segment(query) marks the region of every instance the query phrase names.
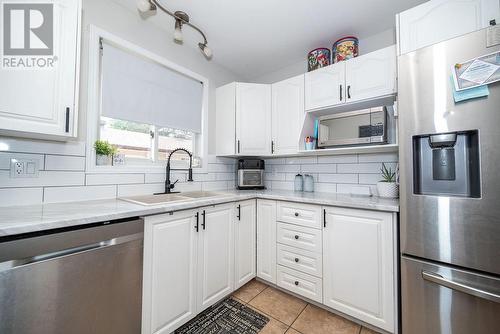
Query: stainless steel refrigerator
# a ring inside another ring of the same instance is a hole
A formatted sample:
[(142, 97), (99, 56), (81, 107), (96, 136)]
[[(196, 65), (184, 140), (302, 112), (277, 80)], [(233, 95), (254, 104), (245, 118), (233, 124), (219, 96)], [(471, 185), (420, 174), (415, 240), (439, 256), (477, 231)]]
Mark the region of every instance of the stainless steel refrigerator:
[(402, 334), (431, 334), (435, 333), (474, 334), (500, 333), (500, 81), (488, 85), (489, 95), (456, 103), (453, 96), (453, 73), (455, 65), (485, 55), (500, 51), (500, 45), (494, 45), (495, 34), (500, 35), (500, 28), (478, 31), (406, 54), (399, 58), (398, 93), (400, 134), (401, 230), (401, 262)]

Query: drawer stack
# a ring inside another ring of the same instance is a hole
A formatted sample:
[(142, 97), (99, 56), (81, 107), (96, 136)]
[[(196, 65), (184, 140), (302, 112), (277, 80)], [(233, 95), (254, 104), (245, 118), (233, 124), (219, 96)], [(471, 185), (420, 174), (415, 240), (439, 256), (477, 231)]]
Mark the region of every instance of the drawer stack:
[(322, 279), (323, 275), (322, 254), (322, 240), (321, 207), (316, 205), (311, 205), (287, 202), (277, 202), (277, 232), (276, 239), (277, 243), (276, 247), (277, 261), (277, 285), (283, 288), (318, 302), (322, 302)]

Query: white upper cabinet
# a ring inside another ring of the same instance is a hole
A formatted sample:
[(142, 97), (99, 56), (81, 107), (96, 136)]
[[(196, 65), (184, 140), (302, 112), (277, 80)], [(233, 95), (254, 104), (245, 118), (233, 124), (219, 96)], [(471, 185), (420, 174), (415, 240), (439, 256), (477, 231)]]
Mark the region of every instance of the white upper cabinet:
[(234, 203), (229, 203), (204, 209), (200, 213), (200, 219), (198, 251), (198, 281), (197, 285), (198, 293), (198, 311), (202, 311), (233, 291), (234, 282), (234, 238), (233, 234), (234, 218)]
[(353, 102), (370, 99), (386, 95), (390, 95), (396, 93), (396, 49), (393, 44), (392, 46), (378, 50), (356, 58), (351, 59), (345, 62), (346, 66), (346, 102)]
[(195, 229), (196, 221), (196, 210), (189, 210), (168, 214), (145, 217), (144, 254), (143, 305), (142, 333), (169, 333), (195, 316), (197, 311), (196, 288), (196, 275), (198, 234)]
[(234, 82), (220, 87), (216, 89), (216, 151), (218, 155), (232, 155), (236, 154), (236, 133), (235, 129), (236, 119), (236, 112), (235, 108), (236, 98), (236, 83)]
[(237, 154), (244, 155), (266, 155), (271, 154), (271, 133), (272, 129), (271, 124), (271, 85), (261, 84), (236, 83), (236, 146)]
[[(44, 37), (53, 38), (53, 55), (47, 55), (42, 57), (53, 62), (53, 67), (48, 66), (36, 69), (0, 69), (0, 90), (2, 94), (0, 101), (0, 134), (42, 139), (63, 140), (77, 136), (77, 106), (81, 6), (81, 0), (57, 0), (52, 2), (53, 6), (53, 35)], [(10, 41), (18, 48), (22, 45), (25, 49), (34, 43), (43, 49), (51, 43), (32, 34), (25, 33), (25, 40)], [(10, 12), (11, 17), (16, 12), (23, 12), (19, 10)], [(33, 55), (19, 57), (32, 59)], [(5, 56), (4, 61), (8, 58), (19, 56)]]
[(305, 110), (311, 110), (331, 106), (343, 103), (345, 100), (345, 62), (340, 62), (335, 64), (312, 71), (305, 74)]
[(304, 114), (304, 75), (301, 75), (276, 83), (272, 85), (272, 154), (279, 154), (294, 153), (298, 151), (300, 131), (302, 126)]
[(498, 25), (500, 22), (499, 0), (432, 0), (400, 13), (397, 17), (397, 23), (399, 27), (398, 40), (400, 54), (404, 54), (429, 45), (434, 44), (455, 37), (489, 26), (491, 20), (495, 20)]
[(323, 232), (323, 304), (368, 323), (393, 333), (395, 329), (396, 292), (395, 271), (394, 263), (396, 255), (394, 237), (394, 223), (392, 213), (332, 207), (325, 207), (325, 226)]
[(235, 236), (234, 240), (235, 246), (235, 289), (238, 289), (251, 280), (256, 276), (256, 200), (252, 199), (244, 202), (236, 203)]

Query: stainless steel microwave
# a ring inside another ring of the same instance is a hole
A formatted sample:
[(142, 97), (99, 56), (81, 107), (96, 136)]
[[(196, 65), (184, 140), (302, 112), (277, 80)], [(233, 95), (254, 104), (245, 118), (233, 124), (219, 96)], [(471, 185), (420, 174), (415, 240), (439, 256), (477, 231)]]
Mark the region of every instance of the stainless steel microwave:
[(387, 143), (387, 112), (385, 107), (372, 108), (335, 114), (333, 115), (321, 116), (319, 120), (318, 147), (324, 147), (355, 145), (380, 144)]

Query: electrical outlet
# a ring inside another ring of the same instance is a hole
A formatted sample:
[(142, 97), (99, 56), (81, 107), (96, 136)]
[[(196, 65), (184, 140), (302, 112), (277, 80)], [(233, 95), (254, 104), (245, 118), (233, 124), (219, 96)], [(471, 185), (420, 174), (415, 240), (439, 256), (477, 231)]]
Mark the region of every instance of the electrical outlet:
[(39, 176), (39, 161), (31, 159), (17, 159), (13, 158), (15, 159), (11, 159), (10, 172), (10, 178), (33, 178)]

